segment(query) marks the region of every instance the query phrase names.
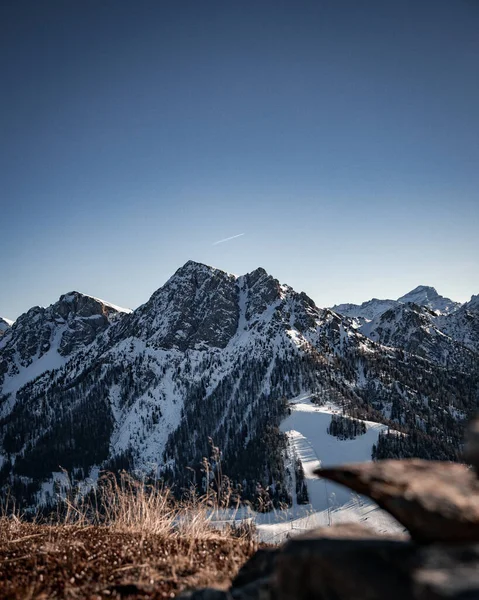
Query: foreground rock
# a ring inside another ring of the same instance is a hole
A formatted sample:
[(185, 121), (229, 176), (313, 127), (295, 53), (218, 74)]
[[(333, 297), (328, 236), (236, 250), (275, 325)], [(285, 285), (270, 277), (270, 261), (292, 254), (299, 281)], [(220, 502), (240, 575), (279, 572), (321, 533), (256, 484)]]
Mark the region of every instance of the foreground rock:
[(437, 600), (441, 599), (460, 600), (479, 598), (479, 544), (450, 545), (442, 544), (422, 546), (404, 536), (384, 536), (357, 524), (342, 524), (327, 528), (317, 529), (289, 541), (278, 549), (260, 550), (242, 568), (229, 590), (204, 589), (182, 596), (191, 600), (303, 600), (315, 598), (322, 600), (406, 600)]
[(448, 463), (412, 459), (410, 460), (388, 460), (371, 463), (352, 464), (334, 468), (317, 469), (316, 475), (344, 485), (361, 494), (369, 496), (381, 507), (386, 510), (408, 529), (413, 539), (421, 543), (440, 542), (466, 542), (479, 541), (479, 482), (475, 472), (460, 464)]

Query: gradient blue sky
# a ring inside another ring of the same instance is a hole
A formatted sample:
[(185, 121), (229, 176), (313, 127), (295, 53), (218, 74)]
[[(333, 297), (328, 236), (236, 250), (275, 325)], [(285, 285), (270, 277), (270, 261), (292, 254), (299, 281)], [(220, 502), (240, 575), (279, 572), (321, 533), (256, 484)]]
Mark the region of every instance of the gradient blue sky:
[[(397, 297), (419, 284), (433, 285), (442, 293), (463, 302), (479, 290), (479, 8), (478, 0), (355, 0), (275, 1), (46, 0), (2, 0), (0, 11), (0, 199), (0, 314), (13, 319), (33, 305), (48, 305), (73, 288), (134, 309), (190, 258), (240, 275), (261, 265), (280, 280), (308, 293), (320, 306), (379, 297)], [(246, 235), (220, 245), (213, 242), (242, 233)]]

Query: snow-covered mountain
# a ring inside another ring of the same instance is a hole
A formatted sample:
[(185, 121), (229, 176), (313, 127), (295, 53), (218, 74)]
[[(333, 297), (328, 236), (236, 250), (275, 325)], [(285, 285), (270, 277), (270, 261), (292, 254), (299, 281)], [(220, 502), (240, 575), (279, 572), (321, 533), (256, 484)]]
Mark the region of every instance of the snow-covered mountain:
[(3, 393), (12, 393), (45, 371), (57, 369), (64, 365), (73, 354), (80, 349), (87, 347), (125, 311), (92, 297), (76, 292), (71, 292), (64, 295), (54, 304), (46, 308), (34, 307), (20, 317), (4, 334), (0, 340), (1, 361), (0, 366), (0, 385)]
[[(394, 307), (377, 316), (372, 320), (363, 324), (358, 330), (371, 339), (385, 346), (401, 348), (410, 353), (442, 365), (453, 364), (463, 367), (477, 363), (479, 344), (464, 345), (465, 325), (461, 323), (454, 332), (451, 320), (452, 315), (440, 316), (426, 307), (410, 303), (404, 304), (399, 303)], [(459, 317), (454, 317), (454, 322), (457, 323)]]
[(13, 321), (10, 321), (10, 320), (3, 317), (0, 317), (0, 338), (10, 329), (13, 324)]
[(448, 314), (453, 312), (459, 308), (461, 304), (442, 296), (432, 287), (420, 285), (406, 294), (396, 300), (388, 299), (380, 299), (374, 298), (359, 305), (355, 304), (339, 304), (332, 307), (331, 310), (354, 319), (361, 325), (379, 316), (388, 310), (397, 307), (401, 304), (415, 304), (419, 306), (423, 306), (439, 314)]
[[(459, 453), (463, 418), (477, 406), (478, 372), (472, 368), (473, 350), (455, 356), (454, 365), (434, 359), (443, 353), (441, 336), (434, 334), (409, 349), (396, 341), (393, 329), (380, 322), (367, 338), (350, 318), (316, 306), (308, 296), (280, 283), (261, 268), (240, 277), (189, 260), (143, 305), (132, 312), (120, 312), (107, 303), (73, 292), (46, 309), (34, 308), (20, 317), (0, 341), (0, 485), (16, 485), (17, 496), (30, 503), (61, 465), (80, 479), (99, 468), (135, 468), (154, 472), (179, 488), (201, 480), (200, 460), (210, 452), (209, 436), (223, 451), (225, 469), (245, 498), (254, 498), (260, 482), (279, 501), (290, 501), (292, 491), (286, 486), (285, 463), (287, 440), (278, 427), (288, 412), (288, 400), (306, 392), (317, 403), (332, 402), (354, 417), (385, 423), (413, 434), (404, 441), (401, 452), (454, 460)], [(399, 303), (411, 321), (408, 327), (427, 331), (427, 315), (439, 318), (434, 312)], [(401, 318), (391, 317), (391, 323), (403, 324)], [(395, 446), (395, 438), (383, 443)]]
[(412, 303), (420, 306), (424, 306), (435, 312), (443, 314), (448, 314), (455, 311), (461, 304), (450, 299), (439, 295), (435, 288), (427, 286), (420, 285), (402, 297), (398, 298), (398, 302), (403, 303)]
[(442, 331), (468, 348), (479, 353), (479, 295), (474, 295), (469, 302), (465, 303), (453, 313), (445, 316), (441, 316), (437, 318), (438, 326)]
[(336, 305), (330, 309), (342, 315), (347, 316), (357, 321), (359, 325), (371, 320), (388, 310), (398, 305), (398, 301), (385, 299), (385, 300), (374, 298), (369, 301), (366, 301), (359, 305), (349, 303)]
[(477, 296), (473, 296), (471, 301), (462, 305), (438, 294), (434, 288), (426, 286), (420, 286), (396, 300), (385, 300), (373, 299), (360, 305), (344, 304), (334, 306), (332, 310), (351, 318), (359, 332), (382, 345), (400, 348), (441, 364), (469, 364), (476, 362), (479, 351), (479, 315)]

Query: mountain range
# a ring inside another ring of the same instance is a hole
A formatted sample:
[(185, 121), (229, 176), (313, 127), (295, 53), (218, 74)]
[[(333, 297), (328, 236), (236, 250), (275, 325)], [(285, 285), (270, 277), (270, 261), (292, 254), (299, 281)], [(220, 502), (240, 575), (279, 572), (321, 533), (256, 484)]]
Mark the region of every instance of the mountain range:
[(48, 500), (55, 474), (63, 467), (79, 482), (103, 469), (139, 470), (161, 478), (179, 490), (203, 482), (202, 459), (211, 452), (211, 439), (222, 451), (225, 472), (244, 498), (253, 500), (261, 490), (268, 489), (273, 501), (290, 503), (293, 492), (284, 466), (289, 443), (279, 426), (289, 411), (288, 400), (308, 391), (319, 405), (326, 402), (339, 406), (345, 417), (379, 422), (402, 434), (383, 435), (375, 451), (375, 457), (402, 455), (451, 460), (460, 459), (464, 420), (477, 409), (479, 394), (479, 295), (462, 305), (439, 295), (433, 288), (421, 286), (397, 300), (372, 300), (361, 305), (343, 304), (327, 309), (318, 308), (312, 299), (275, 279), (261, 268), (239, 277), (190, 260), (182, 267), (138, 309), (131, 311), (74, 291), (66, 294), (48, 308), (33, 307), (13, 323), (0, 319), (0, 486), (9, 487), (19, 502), (29, 505)]

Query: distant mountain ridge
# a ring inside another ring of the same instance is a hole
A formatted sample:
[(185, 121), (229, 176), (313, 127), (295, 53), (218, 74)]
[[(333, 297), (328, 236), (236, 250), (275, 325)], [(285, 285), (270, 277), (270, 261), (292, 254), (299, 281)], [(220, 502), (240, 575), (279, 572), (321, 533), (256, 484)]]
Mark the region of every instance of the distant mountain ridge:
[(475, 353), (479, 352), (479, 337), (477, 329), (477, 314), (479, 314), (479, 302), (474, 295), (470, 301), (462, 304), (442, 296), (432, 287), (421, 285), (396, 300), (382, 300), (374, 298), (359, 305), (351, 304), (335, 305), (331, 310), (351, 318), (360, 332), (371, 339), (386, 346), (402, 348), (412, 353), (431, 359), (442, 364), (451, 361), (461, 363), (471, 350)]
[[(188, 261), (137, 310), (124, 312), (111, 304), (76, 292), (67, 293), (48, 308), (34, 307), (19, 317), (0, 339), (0, 485), (14, 487), (17, 498), (29, 505), (45, 498), (55, 472), (64, 467), (79, 480), (100, 469), (145, 469), (181, 488), (202, 480), (201, 459), (209, 454), (209, 436), (222, 449), (226, 471), (247, 499), (256, 497), (258, 486), (269, 487), (276, 502), (291, 500), (284, 460), (289, 448), (278, 427), (287, 413), (287, 400), (307, 392), (318, 402), (331, 402), (352, 416), (389, 424), (406, 432), (401, 452), (454, 460), (459, 456), (464, 417), (476, 409), (479, 387), (477, 352), (479, 338), (477, 298), (447, 314), (436, 314), (429, 307), (389, 300), (385, 310), (362, 321), (332, 310), (318, 308), (310, 297), (281, 283), (261, 268), (239, 277), (200, 263)], [(428, 290), (421, 297), (428, 302), (438, 299)]]
[(433, 311), (443, 314), (448, 314), (458, 309), (462, 304), (438, 294), (435, 288), (428, 286), (420, 285), (396, 300), (388, 299), (380, 299), (374, 298), (359, 305), (355, 304), (339, 304), (331, 307), (331, 310), (352, 318), (366, 319), (371, 320), (391, 308), (395, 307), (399, 304), (406, 304), (411, 303), (426, 307)]

